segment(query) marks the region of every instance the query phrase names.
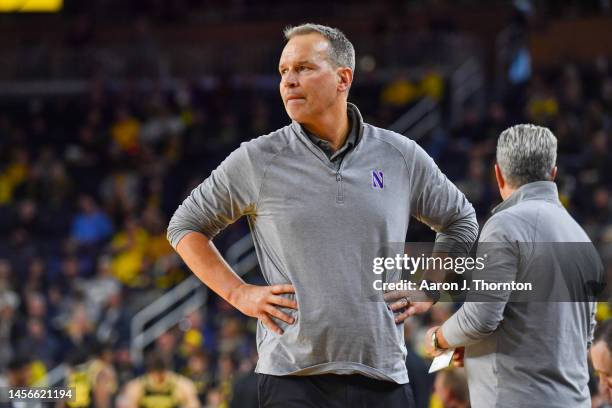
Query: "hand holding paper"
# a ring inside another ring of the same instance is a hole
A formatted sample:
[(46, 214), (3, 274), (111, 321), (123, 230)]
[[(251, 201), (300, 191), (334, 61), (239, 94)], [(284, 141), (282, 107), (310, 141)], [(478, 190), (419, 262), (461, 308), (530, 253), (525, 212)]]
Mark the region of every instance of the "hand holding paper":
[(432, 373), (440, 370), (449, 366), (452, 362), (455, 349), (450, 349), (434, 358), (429, 370), (428, 373)]

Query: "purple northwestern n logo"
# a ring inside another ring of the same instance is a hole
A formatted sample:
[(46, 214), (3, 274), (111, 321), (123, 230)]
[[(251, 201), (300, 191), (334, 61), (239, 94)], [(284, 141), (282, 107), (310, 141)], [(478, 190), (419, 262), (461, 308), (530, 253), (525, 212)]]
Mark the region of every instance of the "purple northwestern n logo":
[(382, 171), (383, 170), (373, 170), (372, 173), (372, 185), (374, 188), (378, 188), (383, 189), (384, 187), (384, 175)]

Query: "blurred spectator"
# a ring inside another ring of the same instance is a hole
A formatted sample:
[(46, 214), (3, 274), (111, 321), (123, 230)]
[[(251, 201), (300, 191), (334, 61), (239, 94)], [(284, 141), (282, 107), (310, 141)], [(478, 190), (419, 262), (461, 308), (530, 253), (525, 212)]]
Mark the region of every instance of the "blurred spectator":
[(44, 147), (32, 168), (27, 178), (15, 192), (15, 196), (36, 200), (40, 203), (42, 207), (56, 209), (71, 204), (74, 192), (74, 186), (63, 162), (55, 157), (54, 151), (49, 147)]
[(192, 328), (186, 331), (183, 336), (182, 343), (180, 344), (178, 352), (179, 352), (183, 359), (187, 359), (191, 356), (197, 353), (202, 349), (203, 345), (203, 337), (200, 331)]
[(37, 319), (44, 322), (47, 315), (47, 303), (45, 297), (41, 293), (37, 292), (29, 292), (25, 294), (25, 305), (26, 313), (27, 317)]
[(217, 376), (216, 378), (217, 388), (220, 392), (224, 403), (231, 401), (232, 397), (232, 386), (236, 371), (237, 365), (237, 361), (234, 355), (225, 353), (219, 356), (217, 364)]
[(206, 402), (204, 406), (206, 408), (226, 408), (228, 403), (228, 402), (224, 395), (222, 390), (217, 387), (209, 390), (208, 394), (207, 392)]
[(500, 133), (511, 125), (509, 120), (507, 111), (504, 105), (496, 101), (490, 104), (487, 110), (487, 114), (483, 120), (482, 127), (479, 135), (475, 135), (475, 141), (483, 143), (481, 154), (493, 154), (495, 150), (495, 143)]
[(115, 121), (111, 127), (111, 136), (114, 143), (113, 149), (114, 147), (120, 153), (130, 156), (136, 155), (139, 150), (139, 139), (140, 125), (139, 121), (130, 114), (126, 107), (120, 106), (115, 113)]
[(0, 375), (0, 387), (14, 388), (21, 387), (28, 387), (32, 382), (31, 380), (30, 359), (24, 356), (20, 356), (12, 359), (8, 365), (5, 378)]
[(119, 385), (121, 387), (127, 383), (130, 380), (134, 378), (135, 368), (130, 354), (129, 343), (119, 343), (115, 348), (113, 359), (114, 368), (115, 368)]
[(141, 181), (139, 175), (125, 164), (117, 164), (111, 168), (110, 174), (103, 180), (100, 186), (100, 193), (105, 211), (112, 216), (115, 221), (125, 216), (137, 211), (138, 206), (141, 201), (140, 193)]
[(420, 84), (421, 91), (420, 92), (422, 96), (428, 97), (435, 101), (440, 101), (444, 95), (444, 79), (442, 75), (434, 68), (430, 66), (424, 73), (422, 78)]
[(197, 391), (199, 400), (203, 403), (206, 401), (206, 396), (213, 381), (212, 371), (213, 367), (211, 365), (209, 356), (201, 351), (197, 351), (189, 356), (184, 373), (186, 377), (193, 381)]
[(470, 408), (470, 402), (467, 381), (464, 369), (460, 368), (442, 370), (437, 374), (434, 386), (434, 394), (441, 403), (443, 408)]
[(245, 340), (242, 322), (238, 317), (228, 317), (223, 318), (221, 325), (219, 336), (218, 347), (219, 352), (227, 354), (236, 352), (242, 345)]
[(147, 245), (149, 240), (149, 235), (139, 222), (135, 217), (130, 216), (125, 219), (123, 228), (113, 238), (110, 245), (110, 249), (113, 258), (111, 266), (114, 276), (123, 284), (130, 287), (142, 286), (146, 284), (147, 277), (142, 274), (145, 267)]
[(93, 198), (87, 195), (82, 195), (79, 199), (80, 212), (75, 217), (72, 224), (72, 236), (79, 244), (84, 245), (96, 244), (101, 242), (107, 238), (112, 234), (113, 228), (110, 218), (102, 211), (98, 208)]
[(584, 113), (583, 89), (583, 85), (576, 66), (572, 65), (566, 65), (563, 70), (562, 77), (561, 101), (563, 110), (569, 113), (581, 115)]
[(158, 100), (150, 104), (148, 113), (149, 119), (143, 123), (140, 133), (140, 140), (145, 144), (153, 146), (157, 150), (169, 139), (171, 135), (179, 134), (183, 132), (185, 128), (182, 118), (178, 115), (173, 115), (163, 101)]
[(76, 395), (75, 400), (65, 404), (69, 407), (95, 406), (97, 408), (111, 408), (113, 405), (113, 398), (118, 389), (116, 373), (112, 365), (112, 350), (106, 345), (101, 343), (95, 342), (85, 348), (76, 349), (70, 357), (68, 365), (67, 373), (65, 384), (68, 387), (74, 387)]
[(531, 86), (530, 96), (527, 102), (526, 111), (527, 109), (527, 119), (531, 122), (545, 124), (552, 118), (558, 115), (559, 111), (559, 105), (557, 99), (552, 91), (544, 85), (541, 78), (537, 78)]
[(13, 292), (5, 288), (5, 289), (0, 288), (0, 373), (5, 368), (10, 360), (14, 357), (14, 353), (12, 339), (15, 333), (15, 329), (14, 324), (16, 316), (16, 311), (19, 304), (19, 297)]
[(251, 111), (253, 112), (253, 118), (249, 121), (250, 125), (250, 134), (256, 135), (261, 134), (266, 134), (271, 128), (270, 120), (269, 117), (270, 113), (267, 104), (259, 99), (255, 99), (252, 103)]
[(532, 72), (530, 51), (526, 45), (520, 45), (514, 52), (508, 71), (508, 80), (514, 85), (521, 85), (528, 81)]
[(92, 278), (83, 283), (82, 288), (86, 302), (89, 315), (93, 321), (97, 321), (102, 313), (102, 309), (105, 308), (111, 297), (117, 294), (121, 291), (121, 283), (112, 275), (111, 260), (109, 256), (103, 255), (98, 258), (96, 275)]
[(600, 382), (599, 390), (601, 395), (595, 397), (593, 401), (593, 408), (608, 406), (612, 403), (612, 320), (607, 320), (598, 327), (595, 334), (593, 343), (590, 350), (590, 356), (592, 363)]
[(166, 237), (166, 223), (161, 212), (158, 207), (148, 206), (143, 214), (142, 224), (148, 235), (148, 239), (146, 243), (145, 258), (148, 265), (151, 265), (151, 278), (155, 287), (164, 289), (172, 286), (182, 281), (185, 277), (184, 271), (180, 266), (179, 258), (170, 245)]
[(130, 316), (123, 300), (123, 293), (117, 288), (113, 291), (109, 291), (105, 302), (96, 322), (96, 334), (98, 339), (103, 342), (115, 345), (119, 343), (128, 341), (130, 334)]
[(176, 331), (172, 330), (169, 330), (160, 335), (155, 342), (155, 354), (157, 354), (159, 358), (163, 359), (165, 366), (174, 371), (179, 371), (184, 365), (184, 361), (181, 355), (176, 352), (177, 348), (177, 338)]
[(4, 291), (10, 291), (13, 286), (13, 279), (14, 279), (12, 271), (12, 265), (8, 260), (4, 259), (0, 259), (0, 294)]
[[(472, 203), (482, 203), (488, 201), (485, 195), (490, 194), (490, 191), (485, 166), (479, 158), (472, 158), (468, 165), (468, 169), (467, 178), (461, 181), (457, 182), (457, 186), (465, 195), (468, 200)], [(487, 208), (477, 208), (479, 213), (486, 212)]]
[(238, 123), (238, 119), (235, 114), (227, 112), (223, 115), (221, 119), (221, 126), (218, 133), (218, 137), (210, 141), (219, 150), (227, 149), (229, 146), (233, 146), (240, 140), (239, 135)]
[(44, 292), (48, 288), (48, 284), (46, 272), (46, 266), (45, 262), (43, 258), (37, 257), (30, 260), (27, 271), (27, 275), (22, 288), (22, 292)]
[(4, 168), (0, 167), (0, 205), (11, 203), (13, 200), (13, 194), (16, 188), (20, 186), (27, 178), (30, 169), (29, 156), (28, 152), (22, 148), (15, 148), (12, 152), (7, 165)]
[(605, 187), (601, 186), (596, 188), (593, 194), (593, 216), (596, 222), (605, 223), (612, 221), (612, 202), (610, 198), (610, 190)]
[(384, 88), (381, 95), (381, 101), (388, 106), (397, 107), (403, 107), (416, 100), (419, 96), (419, 88), (409, 80), (405, 74), (400, 74)]
[(47, 230), (38, 210), (38, 204), (34, 201), (30, 199), (26, 199), (18, 203), (16, 213), (13, 221), (12, 232), (14, 237), (19, 236), (19, 240), (29, 241), (36, 237), (43, 237), (47, 235)]
[(84, 350), (87, 345), (91, 344), (94, 340), (93, 333), (93, 326), (87, 315), (87, 310), (84, 304), (80, 303), (75, 303), (72, 308), (72, 311), (64, 328), (62, 338), (60, 343), (62, 358), (66, 359), (74, 353), (80, 350)]
[(54, 368), (54, 362), (58, 359), (59, 350), (58, 343), (54, 336), (46, 330), (48, 329), (41, 320), (36, 318), (29, 318), (26, 324), (26, 330), (21, 337), (17, 345), (17, 353), (21, 355), (27, 355), (34, 360), (40, 361), (47, 368)]
[(147, 357), (147, 371), (144, 375), (131, 381), (126, 385), (119, 404), (120, 407), (131, 408), (154, 406), (167, 407), (180, 406), (186, 408), (200, 408), (200, 403), (197, 396), (196, 389), (192, 381), (185, 377), (176, 373), (169, 368), (162, 356), (152, 351)]
[(77, 256), (70, 254), (63, 258), (61, 267), (62, 277), (65, 280), (61, 286), (62, 294), (66, 296), (66, 298), (62, 300), (64, 304), (69, 304), (70, 299), (76, 296), (82, 296), (82, 291), (86, 283), (81, 262)]
[[(105, 167), (107, 148), (104, 138), (100, 135), (100, 131), (96, 129), (93, 125), (85, 124), (80, 129), (78, 133), (78, 138), (66, 146), (64, 153), (67, 167), (70, 174), (78, 187), (78, 192), (91, 196), (93, 196), (98, 193), (97, 183), (91, 181), (100, 180), (107, 170)], [(97, 114), (92, 112), (89, 117), (96, 118)]]

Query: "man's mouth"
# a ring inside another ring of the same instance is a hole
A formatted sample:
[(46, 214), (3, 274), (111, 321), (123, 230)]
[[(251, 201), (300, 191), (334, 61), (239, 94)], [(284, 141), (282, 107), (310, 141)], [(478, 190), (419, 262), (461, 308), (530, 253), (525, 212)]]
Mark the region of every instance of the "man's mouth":
[(287, 98), (287, 103), (300, 101), (304, 101), (305, 99), (304, 97), (296, 96), (291, 96)]

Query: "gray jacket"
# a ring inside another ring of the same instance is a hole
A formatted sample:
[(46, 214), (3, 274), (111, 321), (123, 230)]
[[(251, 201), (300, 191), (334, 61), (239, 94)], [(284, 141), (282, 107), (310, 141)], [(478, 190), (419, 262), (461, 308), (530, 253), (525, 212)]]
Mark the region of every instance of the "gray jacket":
[[(556, 186), (553, 182), (539, 181), (522, 186), (494, 210), (494, 214), (483, 227), (479, 242), (478, 255), (482, 256), (487, 243), (502, 243), (503, 251), (497, 251), (495, 272), (507, 275), (493, 280), (531, 282), (538, 287), (532, 295), (499, 291), (489, 293), (493, 301), (467, 302), (440, 328), (451, 347), (466, 346), (465, 362), (472, 408), (508, 407), (591, 407), (588, 386), (587, 350), (591, 340), (594, 327), (595, 303), (584, 297), (568, 298), (568, 289), (583, 287), (584, 279), (603, 279), (596, 258), (596, 252), (587, 235), (560, 203)], [(544, 293), (553, 293), (554, 301), (544, 297)], [(563, 253), (549, 248), (562, 248)], [(574, 262), (578, 258), (585, 258), (580, 262)], [(483, 278), (487, 278), (485, 269)]]
[(226, 226), (245, 214), (248, 218), (262, 273), (268, 284), (293, 284), (300, 311), (286, 310), (297, 320), (292, 325), (276, 320), (285, 333), (278, 335), (257, 322), (258, 372), (271, 375), (362, 374), (373, 378), (400, 383), (408, 382), (403, 326), (395, 323), (393, 314), (383, 301), (369, 301), (362, 290), (364, 278), (373, 280), (372, 270), (363, 264), (362, 255), (373, 243), (404, 242), (411, 216), (423, 221), (438, 232), (438, 241), (459, 242), (469, 247), (477, 238), (477, 226), (474, 210), (461, 192), (443, 175), (430, 157), (413, 141), (399, 134), (363, 123), (357, 108), (349, 104), (350, 114), (358, 131), (357, 143), (345, 152), (340, 163), (334, 162), (308, 137), (297, 122), (271, 133), (242, 144), (183, 202), (170, 221), (168, 237), (174, 248), (189, 231), (199, 231), (211, 238)]

